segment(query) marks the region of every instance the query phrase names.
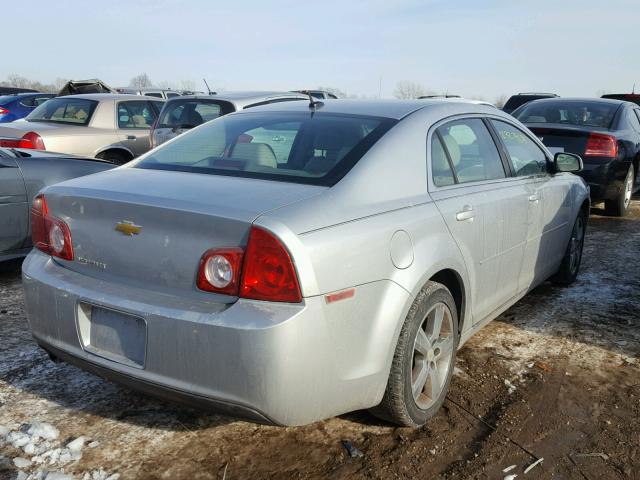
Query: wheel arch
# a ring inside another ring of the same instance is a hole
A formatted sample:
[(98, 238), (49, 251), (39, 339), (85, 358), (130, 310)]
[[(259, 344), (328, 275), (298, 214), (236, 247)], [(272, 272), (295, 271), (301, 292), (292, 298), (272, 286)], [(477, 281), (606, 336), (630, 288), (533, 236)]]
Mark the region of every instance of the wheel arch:
[(463, 280), (459, 273), (455, 270), (451, 268), (446, 268), (437, 272), (430, 277), (429, 281), (437, 282), (445, 286), (452, 293), (458, 314), (458, 333), (460, 336), (465, 326), (466, 308), (466, 293)]
[(132, 151), (127, 148), (122, 146), (118, 146), (110, 145), (111, 146), (104, 147), (100, 150), (96, 151), (94, 157), (99, 157), (97, 156), (110, 151), (116, 152), (120, 154), (126, 155), (131, 161), (135, 157)]

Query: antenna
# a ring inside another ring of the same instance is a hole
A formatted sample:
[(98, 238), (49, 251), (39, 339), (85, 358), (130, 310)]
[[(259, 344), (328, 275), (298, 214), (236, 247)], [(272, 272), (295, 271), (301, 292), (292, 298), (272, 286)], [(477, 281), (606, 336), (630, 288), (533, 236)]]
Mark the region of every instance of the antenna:
[(207, 89), (209, 95), (212, 95), (213, 93), (210, 88), (205, 78), (203, 78), (203, 82), (204, 82)]
[(315, 109), (323, 106), (324, 104), (323, 102), (318, 100), (313, 97), (310, 91), (306, 91), (309, 98), (309, 108), (314, 110), (315, 112)]
[(633, 83), (632, 94), (635, 94), (635, 82)]

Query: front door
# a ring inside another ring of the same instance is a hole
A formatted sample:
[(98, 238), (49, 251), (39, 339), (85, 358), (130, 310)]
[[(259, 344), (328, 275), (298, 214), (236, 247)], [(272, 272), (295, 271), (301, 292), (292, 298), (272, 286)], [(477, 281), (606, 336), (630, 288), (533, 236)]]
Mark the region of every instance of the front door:
[(559, 266), (573, 223), (569, 217), (573, 209), (568, 174), (550, 175), (549, 170), (550, 161), (540, 146), (526, 133), (515, 125), (502, 120), (492, 119), (491, 123), (502, 143), (510, 161), (515, 177), (519, 178), (527, 189), (528, 207), (528, 223), (527, 242), (519, 282), (519, 291), (529, 290), (549, 277)]
[(157, 117), (157, 113), (150, 101), (144, 100), (130, 100), (119, 102), (117, 116), (118, 135), (120, 143), (127, 147), (133, 154), (136, 157), (146, 152), (150, 149), (150, 130)]

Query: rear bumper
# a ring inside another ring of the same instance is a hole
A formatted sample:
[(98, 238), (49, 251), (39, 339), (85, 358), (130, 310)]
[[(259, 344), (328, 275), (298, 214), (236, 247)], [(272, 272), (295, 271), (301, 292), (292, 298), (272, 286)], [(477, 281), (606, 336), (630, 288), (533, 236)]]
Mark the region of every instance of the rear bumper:
[(579, 174), (586, 181), (590, 188), (591, 200), (593, 203), (602, 201), (615, 199), (621, 192), (630, 163), (625, 161), (606, 159), (601, 159), (594, 161), (584, 162), (584, 168)]
[[(36, 341), (53, 355), (90, 371), (148, 393), (266, 422), (284, 425), (299, 425), (351, 411), (376, 405), (382, 399), (398, 330), (397, 321), (389, 316), (395, 309), (402, 316), (405, 303), (410, 303), (408, 293), (393, 282), (383, 281), (358, 287), (357, 297), (379, 313), (380, 319), (346, 301), (327, 306), (323, 297), (305, 298), (303, 304), (281, 304), (241, 300), (229, 306), (177, 298), (91, 278), (60, 266), (47, 255), (34, 250), (23, 263), (23, 279), (28, 322)], [(87, 302), (145, 318), (147, 328), (144, 366), (139, 367), (116, 361), (86, 348), (78, 322), (80, 302)]]

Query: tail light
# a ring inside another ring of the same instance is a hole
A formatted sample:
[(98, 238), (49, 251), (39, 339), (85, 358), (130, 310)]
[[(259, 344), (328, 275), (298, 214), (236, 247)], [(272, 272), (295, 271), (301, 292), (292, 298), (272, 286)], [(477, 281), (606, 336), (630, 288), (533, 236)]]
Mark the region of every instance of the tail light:
[(28, 132), (18, 139), (0, 139), (0, 147), (18, 148), (31, 149), (41, 150), (45, 150), (45, 146), (43, 140), (40, 135), (34, 132)]
[(200, 289), (228, 295), (238, 295), (242, 262), (243, 252), (242, 248), (230, 248), (226, 249), (212, 249), (207, 251), (201, 258), (197, 281), (197, 285)]
[(616, 137), (609, 135), (597, 133), (590, 133), (587, 142), (584, 155), (587, 156), (616, 157), (618, 153), (618, 149)]
[(49, 210), (44, 195), (40, 194), (34, 198), (31, 210), (32, 242), (35, 248), (53, 256), (68, 260), (74, 260), (74, 255), (70, 229), (65, 222), (49, 214)]
[(244, 298), (268, 301), (297, 303), (302, 299), (297, 276), (291, 257), (279, 239), (269, 232), (259, 227), (252, 227), (246, 249), (234, 248), (211, 249), (204, 253), (201, 259), (196, 283), (199, 289)]
[(10, 113), (9, 110), (6, 109), (2, 107), (0, 107), (0, 115), (5, 115)]
[(240, 297), (260, 300), (295, 303), (301, 301), (301, 294), (297, 275), (291, 257), (279, 239), (269, 232), (259, 227), (252, 227), (250, 233), (243, 266), (240, 290)]

